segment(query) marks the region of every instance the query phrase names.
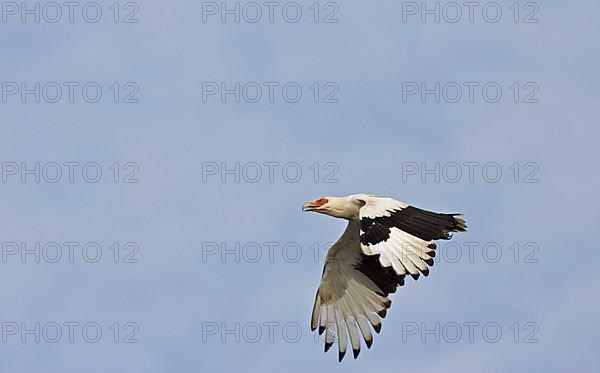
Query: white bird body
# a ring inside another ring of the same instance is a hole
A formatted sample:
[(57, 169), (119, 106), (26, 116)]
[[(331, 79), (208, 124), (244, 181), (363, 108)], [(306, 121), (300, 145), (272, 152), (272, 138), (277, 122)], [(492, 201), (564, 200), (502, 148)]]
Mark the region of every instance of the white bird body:
[(441, 214), (419, 209), (393, 199), (364, 194), (357, 194), (344, 197), (326, 197), (304, 204), (303, 210), (317, 212), (348, 220), (346, 230), (328, 251), (319, 288), (316, 295), (311, 321), (311, 330), (319, 329), (319, 335), (326, 331), (325, 352), (333, 345), (337, 331), (339, 360), (343, 359), (349, 339), (355, 359), (360, 351), (360, 334), (369, 349), (372, 343), (371, 327), (378, 333), (381, 328), (381, 320), (392, 303), (387, 296), (403, 284), (405, 275), (409, 274), (416, 279), (422, 274), (427, 276), (432, 265), (436, 247), (433, 240), (451, 238), (451, 232), (466, 231), (465, 219), (459, 214)]

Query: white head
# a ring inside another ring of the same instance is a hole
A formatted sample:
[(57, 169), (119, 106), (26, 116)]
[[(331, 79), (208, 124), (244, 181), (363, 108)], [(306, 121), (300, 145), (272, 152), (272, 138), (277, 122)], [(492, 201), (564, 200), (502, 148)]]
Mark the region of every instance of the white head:
[(358, 218), (360, 208), (364, 204), (351, 196), (346, 197), (323, 197), (310, 202), (305, 203), (303, 206), (303, 212), (312, 211), (328, 215), (339, 218), (347, 219), (348, 220)]

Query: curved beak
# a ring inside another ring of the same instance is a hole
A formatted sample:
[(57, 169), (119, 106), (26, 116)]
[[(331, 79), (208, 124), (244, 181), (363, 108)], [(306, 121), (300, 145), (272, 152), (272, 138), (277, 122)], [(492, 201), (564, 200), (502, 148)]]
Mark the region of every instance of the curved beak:
[(305, 212), (313, 211), (319, 207), (319, 206), (314, 204), (313, 202), (307, 202), (303, 204), (302, 211)]
[(323, 212), (324, 210), (324, 206), (329, 202), (327, 198), (320, 198), (311, 202), (307, 202), (303, 205), (303, 209), (301, 209), (305, 212), (310, 211)]

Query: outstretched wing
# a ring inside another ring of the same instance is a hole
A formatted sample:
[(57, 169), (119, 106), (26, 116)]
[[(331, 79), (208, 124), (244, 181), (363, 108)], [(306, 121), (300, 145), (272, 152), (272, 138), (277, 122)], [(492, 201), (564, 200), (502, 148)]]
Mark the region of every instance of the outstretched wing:
[(399, 284), (403, 284), (403, 276), (397, 276), (391, 268), (382, 268), (375, 256), (368, 256), (363, 254), (360, 247), (359, 235), (360, 227), (358, 222), (351, 221), (342, 236), (330, 249), (326, 258), (322, 278), (316, 297), (312, 313), (311, 324), (311, 330), (319, 329), (319, 335), (326, 331), (325, 340), (325, 351), (329, 350), (337, 336), (339, 356), (341, 362), (346, 352), (348, 339), (352, 347), (354, 359), (359, 355), (361, 344), (361, 334), (367, 347), (371, 346), (373, 339), (371, 328), (378, 334), (381, 328), (381, 318), (385, 317), (387, 309), (391, 306), (391, 302), (387, 297), (389, 293), (393, 293)]
[(408, 274), (417, 279), (420, 273), (427, 276), (429, 272), (428, 266), (432, 266), (435, 254), (436, 244), (432, 241), (440, 239), (451, 239), (451, 232), (466, 231), (466, 226), (464, 218), (461, 214), (447, 214), (431, 212), (414, 207), (393, 199), (370, 196), (361, 196), (360, 200), (365, 203), (359, 212), (360, 224), (360, 247), (365, 255), (378, 255), (379, 261), (384, 268), (392, 267), (395, 273), (400, 276)]

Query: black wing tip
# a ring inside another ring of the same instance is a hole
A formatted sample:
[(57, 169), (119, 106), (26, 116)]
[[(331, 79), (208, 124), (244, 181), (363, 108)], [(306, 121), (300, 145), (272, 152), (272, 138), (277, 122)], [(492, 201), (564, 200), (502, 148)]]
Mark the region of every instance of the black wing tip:
[(341, 362), (342, 362), (343, 359), (346, 353), (346, 351), (340, 351), (338, 357), (338, 361)]
[(333, 343), (331, 343), (325, 342), (324, 351), (325, 352), (326, 352), (332, 347)]
[(381, 323), (379, 323), (374, 325), (373, 324), (373, 328), (377, 334), (379, 334), (381, 330)]
[(420, 276), (420, 274), (418, 273), (414, 274), (410, 274), (411, 276), (414, 280), (418, 280)]
[[(324, 334), (323, 333), (326, 329), (325, 327), (320, 325), (318, 329), (318, 334), (320, 335)], [(313, 331), (316, 329), (312, 329)]]
[(356, 359), (359, 355), (360, 351), (360, 347), (359, 349), (353, 349), (353, 358)]
[(371, 339), (365, 339), (365, 343), (368, 349), (370, 349), (371, 345), (372, 346), (373, 341), (372, 337)]
[(422, 273), (426, 278), (429, 274), (429, 270), (427, 267), (426, 269), (422, 271)]
[(385, 318), (386, 314), (387, 314), (387, 310), (385, 309), (381, 309), (383, 310), (377, 311), (377, 313), (381, 318)]
[(456, 214), (451, 214), (451, 215), (454, 220), (453, 232), (454, 231), (461, 232), (465, 232), (467, 231), (467, 227), (466, 222), (464, 218), (464, 214), (460, 213), (454, 213)]
[[(432, 259), (424, 259), (424, 262), (431, 267), (434, 266), (434, 260)], [(429, 272), (428, 268), (427, 270), (426, 269), (427, 273)]]

